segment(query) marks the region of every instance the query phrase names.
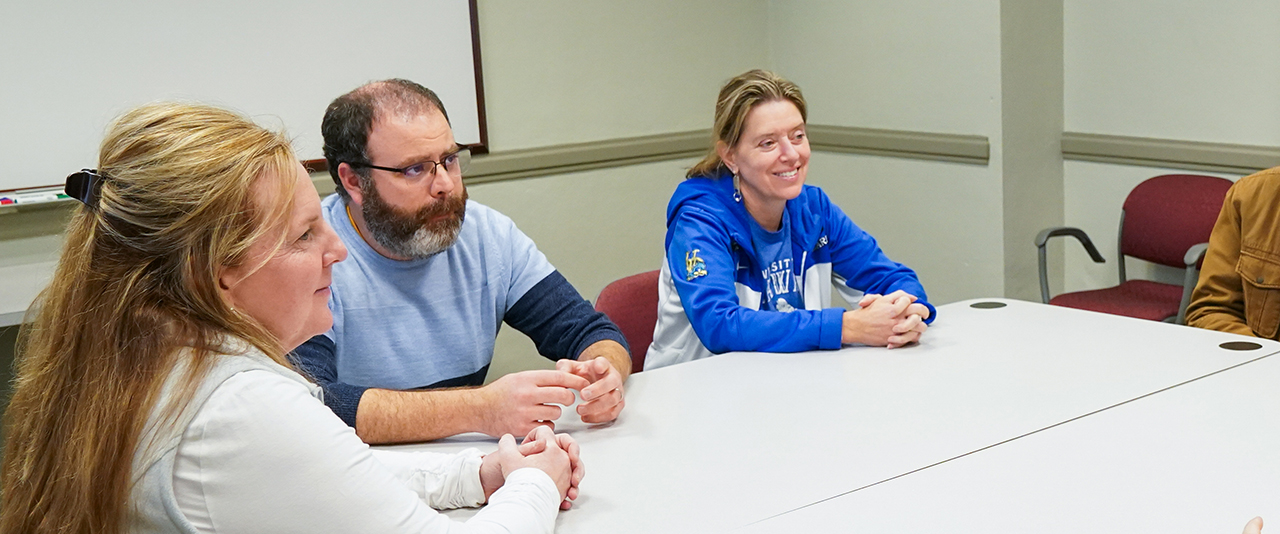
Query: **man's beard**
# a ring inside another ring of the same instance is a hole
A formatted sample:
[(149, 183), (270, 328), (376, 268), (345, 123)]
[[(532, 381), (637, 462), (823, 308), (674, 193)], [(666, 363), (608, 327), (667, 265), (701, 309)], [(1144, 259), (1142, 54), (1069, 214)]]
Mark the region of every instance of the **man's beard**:
[(369, 230), (378, 244), (396, 256), (413, 259), (424, 258), (437, 254), (452, 245), (458, 237), (465, 217), (467, 194), (466, 187), (462, 186), (460, 194), (446, 196), (414, 212), (404, 212), (388, 204), (380, 197), (372, 180), (361, 182), (363, 200), (361, 213)]

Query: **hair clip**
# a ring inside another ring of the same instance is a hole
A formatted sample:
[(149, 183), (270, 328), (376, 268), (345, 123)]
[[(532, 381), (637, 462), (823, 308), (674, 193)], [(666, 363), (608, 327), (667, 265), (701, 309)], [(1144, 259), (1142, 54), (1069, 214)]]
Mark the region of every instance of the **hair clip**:
[(103, 181), (108, 177), (100, 173), (95, 169), (84, 169), (67, 177), (64, 190), (66, 194), (78, 200), (90, 208), (97, 208)]

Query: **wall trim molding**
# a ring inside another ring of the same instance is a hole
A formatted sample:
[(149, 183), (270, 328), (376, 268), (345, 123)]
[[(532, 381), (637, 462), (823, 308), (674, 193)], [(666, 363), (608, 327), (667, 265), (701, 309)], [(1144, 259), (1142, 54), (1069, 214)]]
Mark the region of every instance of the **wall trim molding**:
[(808, 131), (812, 147), (816, 150), (833, 152), (850, 153), (983, 165), (989, 164), (990, 144), (987, 136), (951, 134), (824, 125), (809, 125)]
[[(507, 151), (498, 151), (474, 157), (467, 175), (467, 183), (482, 183), (542, 176), (700, 156), (709, 148), (711, 136), (709, 129), (688, 131)], [(986, 136), (948, 134), (821, 125), (810, 125), (808, 129), (813, 150), (986, 165), (989, 161), (990, 147)]]
[(482, 183), (558, 174), (699, 156), (707, 150), (711, 136), (709, 129), (689, 131), (542, 147), (529, 149), (495, 152), (474, 157), (466, 178), (466, 183)]
[(1064, 159), (1154, 167), (1160, 167), (1247, 175), (1271, 167), (1280, 166), (1280, 147), (1203, 142), (1070, 132), (1063, 132), (1062, 149)]

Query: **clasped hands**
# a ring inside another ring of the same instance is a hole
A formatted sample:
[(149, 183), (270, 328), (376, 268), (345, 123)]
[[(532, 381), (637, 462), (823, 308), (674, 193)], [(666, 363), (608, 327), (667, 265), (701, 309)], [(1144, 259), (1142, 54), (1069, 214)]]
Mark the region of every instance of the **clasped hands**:
[(918, 341), (920, 337), (928, 328), (924, 321), (931, 315), (929, 309), (922, 304), (917, 303), (917, 297), (900, 290), (885, 295), (867, 294), (859, 300), (857, 309), (846, 311), (843, 316), (842, 343), (858, 343), (871, 346), (885, 346), (892, 349)]
[(623, 378), (605, 357), (598, 357), (587, 361), (558, 360), (555, 370), (535, 370), (506, 375), (481, 389), (489, 398), (490, 406), (482, 432), (496, 437), (507, 433), (522, 434), (530, 433), (538, 427), (554, 428), (554, 422), (561, 414), (562, 406), (571, 406), (575, 400), (573, 390), (580, 391), (582, 403), (576, 408), (584, 423), (602, 423), (615, 420), (625, 404), (623, 392)]
[(532, 467), (547, 473), (556, 485), (561, 500), (560, 509), (568, 511), (579, 492), (579, 485), (586, 473), (581, 461), (579, 446), (573, 438), (566, 434), (556, 434), (546, 426), (536, 426), (518, 446), (512, 434), (505, 434), (499, 439), (497, 451), (483, 457), (479, 474), (486, 501), (502, 486), (510, 473), (524, 467)]

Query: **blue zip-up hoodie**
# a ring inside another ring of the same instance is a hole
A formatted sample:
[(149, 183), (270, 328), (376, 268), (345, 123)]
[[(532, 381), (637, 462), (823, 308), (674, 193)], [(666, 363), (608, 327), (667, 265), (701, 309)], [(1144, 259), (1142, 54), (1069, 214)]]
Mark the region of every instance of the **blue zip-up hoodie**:
[(803, 295), (805, 309), (786, 312), (760, 310), (761, 295), (765, 286), (762, 263), (751, 241), (751, 225), (756, 224), (740, 201), (735, 201), (732, 175), (723, 170), (717, 177), (692, 177), (679, 184), (667, 209), (666, 255), (659, 281), (659, 315), (653, 342), (645, 358), (645, 370), (731, 351), (788, 352), (841, 348), (844, 308), (830, 308), (832, 281), (843, 281), (838, 288), (849, 302), (857, 302), (858, 293), (887, 294), (899, 289), (917, 297), (930, 311), (929, 323), (937, 316), (913, 270), (886, 257), (871, 236), (859, 228), (817, 187), (805, 185), (800, 195), (786, 203), (793, 255), (792, 274)]

